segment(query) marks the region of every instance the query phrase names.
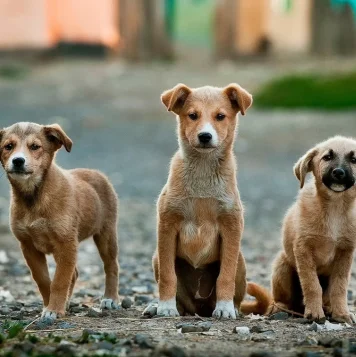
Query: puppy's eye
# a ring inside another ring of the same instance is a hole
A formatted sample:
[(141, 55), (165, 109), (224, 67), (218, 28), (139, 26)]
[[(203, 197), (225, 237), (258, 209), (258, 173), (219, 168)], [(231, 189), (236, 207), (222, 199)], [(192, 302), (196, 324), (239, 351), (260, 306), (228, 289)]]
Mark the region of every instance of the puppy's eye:
[(41, 147), (39, 145), (33, 144), (30, 146), (30, 150), (35, 151), (39, 149)]
[(350, 161), (352, 164), (356, 164), (356, 157), (352, 157), (350, 160)]
[(188, 114), (189, 118), (193, 120), (197, 120), (198, 118), (198, 114), (196, 113), (192, 113)]
[(218, 113), (216, 117), (217, 120), (220, 121), (224, 120), (225, 116), (226, 118), (225, 114), (219, 113)]
[(4, 149), (8, 151), (11, 151), (13, 149), (14, 145), (12, 144), (8, 144), (4, 146)]
[(328, 154), (329, 155), (325, 155), (322, 159), (325, 161), (331, 161), (332, 159), (332, 155)]

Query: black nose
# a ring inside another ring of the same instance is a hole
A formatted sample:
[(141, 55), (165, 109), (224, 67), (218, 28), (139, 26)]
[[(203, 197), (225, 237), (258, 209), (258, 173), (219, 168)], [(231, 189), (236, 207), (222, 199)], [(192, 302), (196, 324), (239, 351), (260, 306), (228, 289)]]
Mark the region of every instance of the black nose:
[(204, 132), (199, 134), (198, 135), (199, 141), (204, 144), (209, 143), (212, 138), (212, 135), (210, 133)]
[(346, 175), (346, 174), (344, 170), (340, 168), (337, 168), (333, 170), (332, 173), (333, 178), (338, 179), (336, 180), (340, 180), (343, 179)]
[(19, 168), (23, 166), (25, 162), (25, 159), (21, 157), (16, 157), (18, 158), (14, 158), (12, 161), (14, 167)]

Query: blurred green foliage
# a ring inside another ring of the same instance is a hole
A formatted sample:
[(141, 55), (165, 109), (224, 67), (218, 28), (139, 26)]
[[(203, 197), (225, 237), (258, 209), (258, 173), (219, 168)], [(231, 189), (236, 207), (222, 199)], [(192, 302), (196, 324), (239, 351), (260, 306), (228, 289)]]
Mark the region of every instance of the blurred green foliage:
[(265, 108), (280, 108), (291, 109), (298, 108), (330, 110), (348, 110), (356, 108), (356, 71), (354, 72), (338, 74), (295, 75), (285, 77), (271, 81), (261, 88), (254, 97), (254, 103), (256, 107)]

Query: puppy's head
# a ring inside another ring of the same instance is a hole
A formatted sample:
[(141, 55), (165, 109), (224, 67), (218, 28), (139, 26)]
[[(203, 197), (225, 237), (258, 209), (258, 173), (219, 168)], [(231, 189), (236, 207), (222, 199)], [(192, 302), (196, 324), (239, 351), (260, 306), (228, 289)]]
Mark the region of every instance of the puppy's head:
[(243, 116), (252, 103), (252, 96), (245, 90), (236, 84), (231, 84), (224, 88), (219, 88), (207, 86), (193, 89), (183, 84), (179, 84), (173, 88), (164, 92), (161, 97), (162, 102), (166, 106), (168, 111), (171, 111), (177, 115), (179, 126), (179, 139), (181, 144), (196, 151), (203, 153), (211, 152), (220, 147), (225, 147), (233, 142), (237, 121), (237, 115), (239, 111)]
[(0, 157), (1, 163), (7, 174), (10, 181), (18, 186), (24, 188), (28, 185), (32, 186), (37, 183), (41, 182), (43, 175), (50, 166), (53, 160), (56, 151), (63, 146), (64, 146), (69, 153), (73, 143), (58, 124), (44, 126), (33, 123), (22, 122), (15, 124), (0, 131)]
[(306, 153), (296, 164), (294, 168), (295, 175), (300, 181), (301, 189), (303, 186), (307, 172), (312, 171), (316, 179), (316, 183), (330, 191), (338, 193), (346, 191), (355, 185), (356, 175), (356, 140), (339, 136), (337, 136), (321, 143)]

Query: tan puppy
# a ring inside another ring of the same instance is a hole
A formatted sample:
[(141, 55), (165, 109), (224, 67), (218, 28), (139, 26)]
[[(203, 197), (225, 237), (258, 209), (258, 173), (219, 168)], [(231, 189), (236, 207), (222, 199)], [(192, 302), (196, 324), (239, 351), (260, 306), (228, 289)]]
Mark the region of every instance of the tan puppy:
[[(65, 170), (57, 166), (54, 161), (56, 151), (63, 146), (69, 153), (73, 143), (58, 124), (46, 126), (24, 122), (15, 124), (0, 131), (0, 149), (1, 161), (11, 185), (11, 229), (20, 243), (23, 254), (41, 293), (45, 307), (41, 317), (54, 319), (58, 316), (65, 314), (65, 309), (73, 290), (78, 274), (76, 267), (78, 243), (92, 235), (104, 263), (106, 279), (105, 296), (101, 303), (102, 308), (116, 308), (118, 303), (118, 260), (117, 225), (117, 196), (112, 186), (104, 175), (97, 171), (86, 169)], [(46, 260), (45, 254), (53, 254), (57, 266), (53, 281), (51, 283)]]
[[(355, 185), (356, 171), (356, 140), (338, 136), (321, 143), (306, 153), (297, 163), (294, 168), (295, 175), (300, 181), (301, 190), (297, 200), (287, 213), (283, 226), (283, 243), (284, 249), (279, 255), (274, 263), (272, 281), (273, 296), (276, 304), (281, 307), (304, 313), (305, 317), (315, 320), (325, 320), (325, 313), (330, 314), (333, 319), (337, 321), (356, 322), (355, 317), (349, 312), (347, 304), (347, 289), (356, 241), (356, 189)], [(306, 174), (311, 170), (315, 179), (304, 185)], [(274, 307), (271, 312), (279, 310)]]
[(159, 300), (157, 314), (167, 316), (177, 316), (181, 314), (193, 314), (229, 318), (235, 318), (246, 290), (245, 269), (245, 262), (240, 250), (240, 242), (243, 229), (243, 211), (236, 180), (236, 162), (233, 151), (237, 125), (237, 115), (240, 111), (243, 116), (252, 103), (252, 96), (237, 84), (231, 84), (225, 88), (205, 87), (193, 89), (179, 83), (176, 87), (163, 93), (161, 98), (164, 105), (177, 116), (179, 149), (172, 159), (168, 181), (161, 193), (158, 202), (158, 233), (157, 250), (153, 258), (154, 273), (159, 287)]

